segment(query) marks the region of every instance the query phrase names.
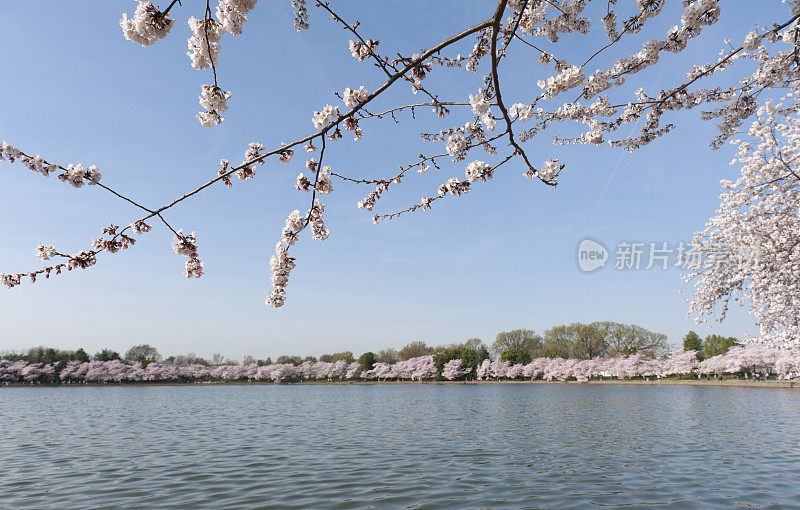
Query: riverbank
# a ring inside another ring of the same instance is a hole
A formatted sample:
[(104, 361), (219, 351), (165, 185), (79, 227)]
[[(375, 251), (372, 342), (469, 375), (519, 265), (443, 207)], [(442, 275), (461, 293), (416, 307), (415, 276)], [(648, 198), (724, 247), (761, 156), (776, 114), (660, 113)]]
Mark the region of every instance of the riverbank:
[(323, 381), (318, 380), (273, 382), (263, 381), (203, 381), (182, 383), (178, 382), (127, 382), (64, 384), (34, 384), (16, 383), (0, 384), (0, 388), (5, 387), (61, 387), (144, 386), (265, 386), (278, 385), (282, 386), (303, 385), (450, 385), (519, 384), (559, 384), (582, 385), (666, 385), (689, 386), (704, 386), (778, 388), (800, 388), (800, 380), (785, 381), (775, 380), (760, 381), (739, 379), (713, 380), (671, 379), (635, 380), (620, 380), (616, 379), (600, 380), (591, 380), (587, 382), (569, 381), (547, 381), (546, 380), (498, 380), (464, 381), (382, 381), (369, 380)]

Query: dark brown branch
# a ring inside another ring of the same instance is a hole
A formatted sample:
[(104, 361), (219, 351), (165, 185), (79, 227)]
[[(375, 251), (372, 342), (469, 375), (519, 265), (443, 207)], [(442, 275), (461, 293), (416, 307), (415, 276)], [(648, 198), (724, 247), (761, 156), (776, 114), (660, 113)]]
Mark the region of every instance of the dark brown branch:
[(497, 54), (497, 40), (502, 20), (502, 16), (507, 4), (507, 0), (499, 0), (495, 14), (492, 20), (491, 49), (490, 48), (491, 60), (491, 70), (496, 102), (502, 113), (507, 126), (507, 131), (510, 144), (523, 159), (527, 165), (529, 170), (536, 172), (536, 170), (528, 159), (524, 151), (517, 143), (514, 138), (512, 127), (512, 123), (506, 107), (503, 102), (498, 72), (499, 58)]

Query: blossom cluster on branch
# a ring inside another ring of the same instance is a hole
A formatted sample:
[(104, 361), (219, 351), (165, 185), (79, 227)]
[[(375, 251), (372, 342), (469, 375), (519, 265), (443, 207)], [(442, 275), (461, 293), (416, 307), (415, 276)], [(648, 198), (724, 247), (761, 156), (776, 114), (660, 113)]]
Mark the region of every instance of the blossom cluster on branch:
[(138, 3), (133, 16), (130, 20), (124, 12), (119, 23), (125, 38), (133, 42), (141, 44), (143, 46), (149, 46), (166, 37), (172, 28), (175, 20), (169, 17), (167, 12), (160, 11), (157, 7), (152, 4), (152, 0), (136, 0)]
[(48, 161), (38, 154), (30, 156), (19, 149), (2, 141), (0, 144), (0, 161), (7, 161), (11, 163), (19, 162), (31, 171), (39, 173), (47, 178), (52, 174), (57, 173), (58, 179), (76, 188), (81, 188), (85, 185), (95, 185), (99, 183), (101, 179), (101, 174), (95, 165), (84, 168), (82, 164), (69, 164), (65, 167)]

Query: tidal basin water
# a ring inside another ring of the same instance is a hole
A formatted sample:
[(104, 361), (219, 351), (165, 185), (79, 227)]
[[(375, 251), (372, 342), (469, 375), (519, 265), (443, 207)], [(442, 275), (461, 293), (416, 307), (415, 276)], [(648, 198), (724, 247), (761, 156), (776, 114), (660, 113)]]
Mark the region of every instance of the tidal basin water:
[(0, 508), (256, 508), (583, 508), (588, 506), (698, 508), (764, 507), (777, 504), (800, 508), (800, 391), (794, 389), (620, 385), (540, 384), (460, 384), (342, 385), (49, 387), (0, 388)]

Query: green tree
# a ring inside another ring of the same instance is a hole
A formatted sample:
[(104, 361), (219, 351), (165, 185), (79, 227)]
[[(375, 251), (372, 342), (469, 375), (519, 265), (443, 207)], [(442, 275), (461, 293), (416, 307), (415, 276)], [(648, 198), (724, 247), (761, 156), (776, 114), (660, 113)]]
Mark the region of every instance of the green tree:
[(116, 351), (109, 349), (105, 348), (94, 355), (94, 360), (99, 361), (104, 361), (120, 360), (121, 358), (120, 354)]
[(364, 353), (360, 356), (358, 360), (359, 366), (359, 370), (364, 371), (372, 370), (376, 362), (376, 355), (372, 352), (369, 351)]
[(612, 357), (629, 355), (640, 353), (653, 357), (666, 354), (668, 347), (666, 335), (648, 330), (635, 324), (625, 324), (608, 321), (592, 322), (590, 325), (598, 331), (602, 337), (603, 349), (603, 355)]
[(397, 350), (391, 347), (389, 348), (381, 349), (376, 356), (376, 360), (383, 363), (390, 364), (396, 363), (399, 359), (399, 355)]
[(482, 349), (486, 350), (485, 346), (480, 338), (473, 337), (464, 342), (463, 347), (475, 351), (479, 351)]
[(77, 361), (86, 362), (90, 361), (90, 357), (89, 356), (83, 348), (79, 348), (73, 355), (73, 359)]
[(502, 356), (503, 352), (511, 351), (510, 356), (522, 359), (531, 359), (538, 356), (540, 351), (544, 345), (541, 337), (532, 330), (522, 329), (512, 330), (498, 333), (494, 342), (491, 347), (492, 353), (497, 356)]
[(441, 347), (435, 349), (434, 358), (434, 363), (440, 375), (446, 362), (455, 359), (462, 359), (462, 368), (466, 371), (465, 379), (474, 379), (476, 376), (477, 368), (483, 360), (489, 358), (489, 351), (480, 339), (472, 338), (461, 344), (453, 344)]
[(527, 351), (509, 349), (502, 352), (500, 356), (501, 361), (508, 362), (512, 364), (527, 364), (531, 362), (531, 356)]
[(602, 356), (606, 353), (606, 344), (602, 331), (592, 324), (572, 323), (567, 329), (571, 345), (570, 353), (571, 357), (579, 359), (590, 359)]
[(148, 344), (142, 344), (133, 347), (128, 350), (125, 355), (125, 360), (129, 363), (140, 363), (142, 367), (145, 367), (151, 363), (157, 362), (161, 360), (161, 356), (156, 348), (151, 346)]
[(683, 340), (683, 347), (684, 351), (688, 351), (692, 350), (697, 352), (697, 356), (698, 360), (702, 361), (705, 357), (703, 351), (703, 342), (697, 333), (693, 331), (689, 331), (685, 336)]
[[(461, 353), (462, 367), (466, 372), (465, 378), (471, 380), (477, 378), (477, 368), (484, 360), (489, 358), (490, 354), (488, 348), (478, 339), (470, 339), (463, 347)], [(478, 343), (469, 343), (473, 340), (478, 340)]]
[(344, 360), (348, 363), (352, 363), (355, 359), (353, 353), (350, 351), (342, 351), (344, 352), (334, 353), (331, 360), (332, 362), (336, 362), (340, 360)]
[(608, 321), (601, 321), (588, 324), (576, 323), (555, 326), (546, 331), (544, 337), (544, 348), (539, 355), (547, 357), (556, 357), (586, 359), (604, 356), (624, 356), (640, 353), (653, 357), (661, 355), (667, 352), (668, 347), (666, 335), (648, 330), (635, 324), (624, 324)]
[(572, 335), (571, 331), (567, 325), (558, 325), (549, 329), (544, 332), (544, 341), (545, 347), (540, 355), (545, 357), (556, 358), (554, 357), (568, 358), (572, 349)]
[(433, 353), (433, 349), (425, 344), (425, 342), (419, 341), (412, 341), (399, 350), (398, 355), (401, 360), (406, 360), (421, 356), (429, 355)]
[(719, 355), (725, 354), (731, 347), (738, 345), (738, 340), (734, 337), (724, 337), (714, 334), (706, 337), (703, 343), (703, 354), (706, 359)]

